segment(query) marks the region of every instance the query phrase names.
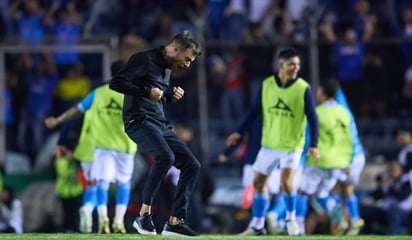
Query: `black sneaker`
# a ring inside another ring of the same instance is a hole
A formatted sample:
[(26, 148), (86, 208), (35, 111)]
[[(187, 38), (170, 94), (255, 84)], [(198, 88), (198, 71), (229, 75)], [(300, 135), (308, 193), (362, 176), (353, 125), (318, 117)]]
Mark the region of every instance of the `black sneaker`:
[(142, 216), (138, 215), (133, 223), (133, 227), (137, 230), (137, 232), (143, 235), (156, 235), (156, 232), (154, 224), (153, 225), (152, 215), (147, 213), (144, 213)]
[(198, 236), (200, 235), (193, 230), (186, 224), (185, 224), (183, 220), (182, 219), (180, 223), (176, 225), (172, 225), (168, 222), (165, 223), (162, 233), (162, 235), (171, 236)]

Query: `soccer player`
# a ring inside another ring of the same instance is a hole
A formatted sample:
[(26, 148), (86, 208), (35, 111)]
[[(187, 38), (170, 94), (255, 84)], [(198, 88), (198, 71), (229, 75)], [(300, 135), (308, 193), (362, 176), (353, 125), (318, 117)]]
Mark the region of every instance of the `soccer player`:
[(343, 172), (338, 182), (341, 191), (342, 197), (342, 202), (347, 208), (349, 213), (350, 219), (350, 225), (346, 235), (357, 235), (365, 224), (363, 219), (360, 217), (359, 210), (358, 200), (356, 195), (354, 192), (355, 186), (359, 181), (360, 174), (364, 167), (365, 163), (365, 155), (362, 144), (360, 140), (354, 116), (350, 108), (343, 91), (340, 87), (336, 94), (335, 98), (338, 103), (343, 105), (350, 114), (351, 120), (351, 126), (350, 130), (352, 135), (353, 147), (353, 153), (352, 160), (348, 169), (348, 170)]
[[(108, 213), (107, 209), (108, 199), (108, 192), (110, 183), (115, 181), (117, 182), (116, 203), (115, 217), (113, 223), (113, 231), (120, 233), (125, 233), (124, 221), (124, 217), (130, 197), (130, 188), (134, 162), (134, 156), (137, 150), (137, 146), (124, 132), (124, 128), (122, 116), (123, 95), (109, 89), (108, 84), (104, 84), (94, 90), (87, 96), (76, 106), (71, 108), (57, 117), (49, 117), (45, 121), (47, 127), (53, 128), (60, 124), (75, 118), (87, 111), (91, 113), (89, 117), (84, 120), (90, 121), (88, 130), (92, 134), (92, 138), (94, 149), (93, 163), (91, 169), (91, 179), (96, 181), (97, 185), (96, 193), (97, 195), (97, 209), (99, 217), (99, 222), (98, 233), (110, 233)], [(87, 231), (91, 231), (90, 225), (93, 208), (92, 204), (86, 204), (81, 209), (81, 215), (85, 216), (85, 223), (87, 226)], [(116, 62), (112, 64), (112, 68), (122, 69), (122, 62)]]
[(317, 148), (318, 130), (318, 122), (313, 97), (308, 83), (301, 78), (297, 77), (300, 67), (300, 58), (294, 49), (284, 49), (278, 53), (278, 61), (279, 69), (278, 73), (268, 77), (263, 81), (261, 91), (258, 99), (241, 124), (237, 131), (228, 136), (226, 143), (229, 147), (235, 144), (259, 113), (263, 113), (263, 123), (261, 145), (257, 158), (253, 166), (255, 172), (254, 179), (255, 192), (252, 207), (252, 218), (250, 226), (243, 234), (250, 235), (264, 235), (264, 220), (268, 207), (267, 179), (275, 168), (281, 168), (280, 181), (286, 207), (286, 227), (289, 235), (299, 235), (299, 229), (296, 219), (296, 195), (293, 184), (295, 172), (299, 165), (305, 141), (305, 125), (309, 124), (311, 132), (311, 141), (307, 152), (316, 159), (320, 156)]
[[(303, 171), (300, 187), (301, 194), (311, 195), (316, 193), (318, 203), (324, 207), (331, 218), (331, 233), (342, 233), (342, 208), (330, 194), (331, 191), (336, 184), (344, 169), (348, 168), (352, 158), (353, 150), (353, 143), (351, 131), (351, 120), (350, 113), (341, 105), (337, 103), (334, 97), (339, 87), (338, 83), (332, 79), (327, 79), (319, 88), (317, 94), (317, 98), (320, 103), (317, 107), (316, 111), (319, 117), (319, 142), (318, 144), (321, 155), (318, 160), (308, 156), (305, 168)], [(300, 211), (298, 217), (305, 217), (306, 211)], [(307, 201), (299, 203), (307, 206)]]
[(148, 51), (135, 53), (128, 61), (125, 67), (110, 81), (110, 88), (121, 93), (125, 94), (123, 110), (123, 116), (126, 134), (143, 149), (155, 158), (155, 163), (151, 168), (150, 173), (145, 184), (142, 195), (142, 206), (139, 214), (133, 224), (140, 234), (154, 235), (156, 233), (152, 218), (152, 203), (164, 176), (172, 165), (181, 170), (179, 181), (177, 185), (170, 218), (165, 224), (161, 235), (173, 235), (194, 236), (199, 235), (184, 222), (187, 215), (187, 209), (201, 167), (199, 162), (184, 142), (172, 131), (172, 127), (165, 115), (164, 110), (165, 104), (175, 102), (183, 97), (185, 91), (180, 87), (176, 86), (169, 88), (171, 70), (188, 68), (191, 64), (201, 53), (201, 46), (187, 30), (175, 35), (170, 42), (163, 46)]

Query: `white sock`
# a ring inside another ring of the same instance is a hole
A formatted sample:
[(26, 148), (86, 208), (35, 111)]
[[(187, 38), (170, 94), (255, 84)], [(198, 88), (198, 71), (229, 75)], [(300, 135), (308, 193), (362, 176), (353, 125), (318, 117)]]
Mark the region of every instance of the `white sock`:
[(256, 224), (255, 222), (254, 228), (259, 229), (263, 229), (265, 222), (265, 218), (263, 217), (260, 217), (256, 218)]
[(82, 206), (82, 207), (86, 213), (87, 214), (89, 215), (92, 214), (93, 210), (93, 205), (89, 203), (86, 203), (86, 204)]
[(123, 221), (127, 208), (127, 205), (121, 205), (117, 204), (115, 210), (115, 214), (114, 219), (119, 221)]
[(305, 218), (303, 217), (297, 217), (296, 219), (299, 227), (300, 233), (301, 234), (305, 234)]
[(292, 211), (286, 211), (286, 215), (285, 219), (288, 220), (295, 220), (296, 218), (296, 211), (294, 210)]
[(98, 213), (99, 218), (107, 217), (108, 216), (108, 212), (107, 207), (106, 205), (100, 205), (97, 207)]

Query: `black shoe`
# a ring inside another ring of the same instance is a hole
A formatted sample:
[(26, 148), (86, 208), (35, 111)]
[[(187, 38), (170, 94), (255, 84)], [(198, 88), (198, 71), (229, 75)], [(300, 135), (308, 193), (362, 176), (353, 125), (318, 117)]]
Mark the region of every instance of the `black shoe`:
[(187, 225), (185, 224), (183, 220), (182, 219), (180, 223), (176, 225), (172, 225), (168, 222), (165, 223), (162, 233), (162, 235), (171, 236), (198, 236), (200, 235), (193, 230)]
[(138, 215), (133, 223), (133, 227), (137, 230), (137, 232), (143, 235), (156, 235), (156, 232), (154, 224), (153, 225), (152, 215), (147, 213), (144, 213), (142, 216)]

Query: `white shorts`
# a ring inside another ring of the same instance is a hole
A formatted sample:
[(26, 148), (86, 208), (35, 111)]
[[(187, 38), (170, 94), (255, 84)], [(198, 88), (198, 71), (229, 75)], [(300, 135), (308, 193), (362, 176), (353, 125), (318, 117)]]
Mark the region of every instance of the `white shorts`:
[(300, 163), (301, 158), (302, 154), (302, 151), (289, 152), (277, 150), (261, 147), (259, 151), (255, 162), (253, 166), (254, 170), (266, 176), (270, 175), (274, 169), (278, 168), (282, 169), (284, 168), (288, 168), (297, 170)]
[(360, 175), (365, 165), (365, 156), (364, 154), (360, 154), (356, 156), (355, 156), (352, 161), (349, 167), (349, 174), (348, 174), (345, 172), (344, 171), (340, 177), (339, 176), (339, 181), (346, 183), (357, 184), (359, 181)]
[[(268, 188), (270, 193), (278, 193), (280, 189), (280, 169), (276, 168), (278, 169), (274, 169), (269, 177), (268, 182)], [(249, 164), (245, 164), (243, 168), (242, 184), (244, 188), (245, 187), (249, 185), (253, 184), (255, 172), (253, 168), (253, 165)]]
[(92, 177), (97, 180), (102, 180), (108, 182), (119, 182), (126, 183), (130, 181), (133, 173), (134, 165), (134, 154), (112, 150), (97, 148), (95, 148), (94, 155), (94, 161), (91, 173)]
[(310, 195), (316, 193), (318, 194), (318, 197), (324, 197), (328, 196), (330, 192), (333, 188), (337, 182), (343, 171), (343, 169), (328, 169), (311, 166), (306, 165), (303, 172), (300, 184), (300, 189), (304, 192)]
[[(269, 193), (276, 194), (282, 193), (281, 192), (281, 178), (280, 180), (281, 173), (281, 169), (278, 168), (273, 170), (268, 180), (268, 189)], [(299, 186), (303, 170), (303, 166), (300, 164), (298, 168), (295, 172), (293, 183), (293, 187), (295, 192), (296, 192)]]
[(85, 162), (81, 161), (80, 164), (85, 177), (87, 181), (91, 181), (92, 180), (92, 176), (91, 174), (93, 162)]

